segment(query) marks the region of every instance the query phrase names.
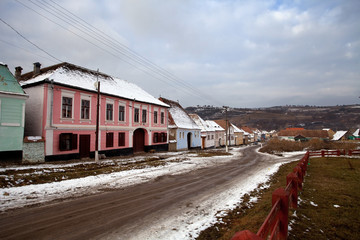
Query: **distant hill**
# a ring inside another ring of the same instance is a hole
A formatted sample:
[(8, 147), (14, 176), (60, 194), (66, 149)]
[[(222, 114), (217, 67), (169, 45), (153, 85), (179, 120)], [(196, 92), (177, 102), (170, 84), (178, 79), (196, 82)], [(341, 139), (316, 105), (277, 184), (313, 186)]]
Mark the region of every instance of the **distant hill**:
[[(279, 130), (288, 127), (302, 127), (308, 129), (315, 129), (330, 128), (334, 130), (344, 130), (360, 128), (360, 105), (343, 105), (341, 106), (326, 106), (322, 107), (314, 106), (278, 106), (266, 108), (258, 108), (254, 109), (242, 108), (230, 108), (228, 112), (228, 118), (235, 124), (240, 126), (245, 125), (258, 128), (264, 130)], [(210, 106), (198, 106), (196, 107), (187, 107), (185, 110), (189, 113), (196, 113), (204, 119), (207, 120), (212, 120), (226, 118), (222, 108)]]

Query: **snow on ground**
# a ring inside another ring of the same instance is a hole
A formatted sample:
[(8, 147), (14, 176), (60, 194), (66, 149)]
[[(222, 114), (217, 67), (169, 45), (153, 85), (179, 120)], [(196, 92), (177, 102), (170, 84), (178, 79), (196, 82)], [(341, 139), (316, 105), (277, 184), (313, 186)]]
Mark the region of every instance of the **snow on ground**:
[[(207, 157), (207, 158), (193, 156), (197, 154), (182, 153), (183, 157), (188, 159), (180, 162), (170, 162), (179, 157), (180, 153), (175, 153), (173, 156), (167, 159), (168, 163), (164, 166), (155, 167), (151, 167), (126, 171), (116, 172), (109, 174), (103, 174), (81, 178), (49, 183), (6, 188), (0, 188), (0, 194), (1, 198), (0, 203), (0, 211), (41, 203), (49, 202), (54, 200), (80, 196), (99, 192), (103, 189), (112, 188), (122, 188), (152, 180), (159, 176), (180, 174), (202, 168), (225, 163), (232, 160), (232, 157), (226, 156)], [(5, 168), (0, 168), (0, 173), (10, 169), (27, 169), (60, 168), (81, 164), (93, 164), (93, 162), (77, 162), (79, 163), (59, 164), (42, 164), (30, 166), (21, 166)], [(145, 157), (141, 156), (134, 158), (120, 159), (120, 161), (140, 161)], [(238, 157), (242, 154), (235, 150), (232, 150), (233, 157)]]
[[(152, 180), (159, 176), (179, 174), (202, 168), (223, 164), (242, 155), (238, 148), (233, 148), (230, 152), (234, 155), (232, 156), (200, 157), (193, 157), (193, 154), (185, 153), (175, 153), (170, 158), (166, 159), (167, 164), (163, 166), (132, 170), (68, 180), (43, 184), (31, 185), (16, 187), (4, 188), (0, 189), (0, 211), (27, 206), (34, 204), (43, 203), (58, 199), (62, 199), (100, 192), (104, 189), (113, 188), (122, 188)], [(147, 230), (142, 229), (137, 232), (132, 232), (128, 239), (193, 239), (203, 230), (215, 223), (227, 210), (235, 208), (243, 195), (250, 192), (256, 188), (259, 184), (267, 181), (271, 175), (277, 171), (281, 164), (300, 159), (282, 157), (265, 154), (271, 159), (277, 159), (265, 167), (259, 168), (250, 176), (244, 177), (244, 181), (231, 185), (226, 189), (221, 189), (217, 195), (207, 196), (200, 199), (194, 199), (191, 203), (187, 202), (177, 203), (173, 210), (167, 210), (166, 214), (158, 214), (158, 221), (155, 220)], [(18, 166), (17, 169), (34, 168), (59, 168), (70, 165), (66, 164), (42, 164), (35, 166)], [(178, 162), (171, 161), (181, 156), (186, 157), (186, 160)], [(106, 239), (118, 239), (119, 236), (114, 235), (106, 237)], [(126, 159), (121, 158), (121, 161), (136, 161), (136, 158)], [(167, 226), (176, 226), (176, 228), (171, 229)], [(0, 174), (6, 169), (0, 168)]]

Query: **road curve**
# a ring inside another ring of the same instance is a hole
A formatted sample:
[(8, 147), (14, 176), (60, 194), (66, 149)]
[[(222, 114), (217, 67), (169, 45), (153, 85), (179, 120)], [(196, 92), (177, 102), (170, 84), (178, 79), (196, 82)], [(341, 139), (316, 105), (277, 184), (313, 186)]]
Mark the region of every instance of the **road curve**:
[[(241, 149), (243, 156), (225, 164), (214, 167), (205, 168), (179, 175), (166, 175), (149, 182), (117, 190), (102, 193), (37, 207), (25, 208), (0, 214), (0, 239), (70, 239), (111, 238), (115, 231), (118, 239), (123, 235), (130, 234), (133, 228), (140, 228), (151, 223), (151, 216), (165, 212), (177, 203), (189, 199), (205, 197), (214, 194), (224, 189), (252, 173), (256, 173), (257, 169), (264, 168), (273, 159), (255, 152), (255, 147)], [(147, 219), (146, 224), (143, 219)]]

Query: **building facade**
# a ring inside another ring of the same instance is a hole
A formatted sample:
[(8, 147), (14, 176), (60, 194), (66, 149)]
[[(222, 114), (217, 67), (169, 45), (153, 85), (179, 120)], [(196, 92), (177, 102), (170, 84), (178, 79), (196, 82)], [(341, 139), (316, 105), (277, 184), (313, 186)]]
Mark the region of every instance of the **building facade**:
[[(25, 132), (26, 136), (42, 136), (45, 140), (45, 160), (59, 160), (77, 158), (93, 157), (95, 153), (97, 113), (99, 114), (98, 146), (99, 153), (108, 156), (115, 156), (150, 150), (168, 150), (168, 134), (167, 130), (168, 106), (132, 83), (68, 63), (63, 63), (42, 69), (35, 63), (33, 72), (21, 75), (22, 80), (21, 84), (30, 97), (27, 103), (27, 112)], [(99, 111), (96, 110), (99, 98)], [(100, 87), (99, 96), (96, 86)]]
[(0, 63), (0, 160), (12, 160), (21, 161), (22, 157), (25, 120), (25, 102), (28, 97), (25, 93), (16, 79), (5, 64)]
[(201, 129), (197, 125), (186, 112), (179, 103), (162, 97), (158, 99), (170, 106), (169, 113), (169, 121), (168, 125), (169, 131), (169, 150), (173, 151), (184, 150), (192, 149), (201, 147)]

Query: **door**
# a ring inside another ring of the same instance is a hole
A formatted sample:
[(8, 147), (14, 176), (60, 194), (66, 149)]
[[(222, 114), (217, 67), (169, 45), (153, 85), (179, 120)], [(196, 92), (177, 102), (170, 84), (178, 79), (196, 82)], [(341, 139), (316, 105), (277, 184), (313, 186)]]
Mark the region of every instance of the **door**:
[(143, 129), (137, 129), (134, 131), (133, 138), (133, 151), (136, 152), (140, 152), (144, 151), (145, 139), (145, 133)]
[(79, 146), (79, 150), (80, 158), (85, 158), (90, 157), (90, 139), (91, 139), (90, 135), (80, 135), (80, 137), (79, 142), (80, 140)]
[(192, 133), (188, 133), (187, 136), (187, 146), (189, 150), (191, 147), (191, 142), (192, 138), (191, 140)]

